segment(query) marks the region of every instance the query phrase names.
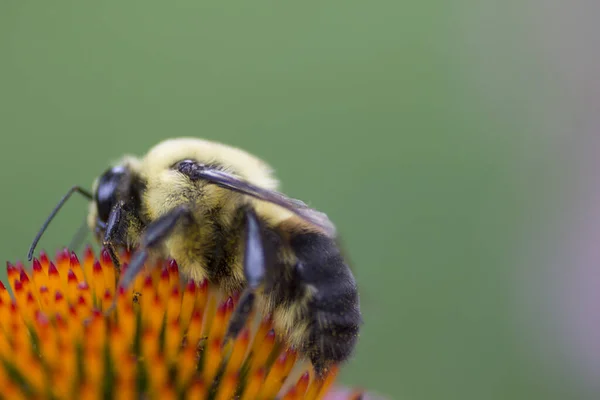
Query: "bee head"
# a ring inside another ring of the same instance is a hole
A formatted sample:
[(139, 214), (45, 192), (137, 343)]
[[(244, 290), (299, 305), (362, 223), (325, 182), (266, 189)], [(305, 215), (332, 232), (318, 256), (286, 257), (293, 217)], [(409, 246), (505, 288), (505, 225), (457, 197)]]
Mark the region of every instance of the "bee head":
[(97, 225), (102, 225), (106, 226), (111, 211), (115, 205), (118, 199), (119, 188), (122, 186), (127, 177), (127, 169), (123, 166), (115, 166), (105, 171), (98, 179), (96, 187), (94, 191), (94, 200), (96, 211), (96, 221)]
[(127, 240), (126, 236), (127, 224), (133, 220), (138, 220), (140, 199), (143, 185), (136, 168), (137, 159), (126, 157), (117, 164), (107, 169), (94, 181), (92, 193), (93, 197), (90, 203), (87, 221), (88, 226), (100, 241), (106, 240), (107, 230), (112, 235), (111, 239), (117, 244), (124, 244)]

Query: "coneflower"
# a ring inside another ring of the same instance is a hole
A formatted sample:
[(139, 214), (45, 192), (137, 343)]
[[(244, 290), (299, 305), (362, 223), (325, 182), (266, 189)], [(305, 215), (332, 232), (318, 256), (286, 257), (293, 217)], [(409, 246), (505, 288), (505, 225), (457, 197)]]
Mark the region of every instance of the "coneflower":
[[(236, 298), (225, 296), (206, 282), (198, 283), (181, 280), (175, 261), (161, 261), (146, 267), (129, 289), (117, 288), (118, 275), (107, 252), (102, 251), (99, 258), (88, 247), (81, 263), (75, 253), (63, 249), (52, 262), (44, 252), (27, 270), (21, 263), (7, 264), (8, 280), (13, 296), (0, 281), (0, 395), (7, 399), (30, 398), (67, 399), (254, 399), (320, 399), (325, 397), (336, 377), (337, 367), (330, 369), (324, 379), (317, 379), (309, 363), (303, 361), (295, 351), (285, 345), (285, 338), (277, 337), (267, 316), (255, 315), (237, 338), (227, 343), (223, 342), (228, 322), (236, 304)], [(347, 394), (347, 399), (359, 399), (362, 395), (359, 390)], [(123, 254), (123, 271), (127, 268), (128, 254)]]

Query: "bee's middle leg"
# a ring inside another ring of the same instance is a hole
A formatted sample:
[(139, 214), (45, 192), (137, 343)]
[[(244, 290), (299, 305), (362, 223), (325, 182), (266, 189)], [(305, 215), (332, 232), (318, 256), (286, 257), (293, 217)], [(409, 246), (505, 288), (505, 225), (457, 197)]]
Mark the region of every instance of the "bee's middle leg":
[(243, 265), (246, 282), (247, 286), (242, 293), (238, 304), (231, 318), (226, 335), (225, 342), (230, 339), (237, 337), (245, 325), (253, 309), (256, 293), (256, 291), (262, 284), (266, 275), (267, 260), (260, 221), (252, 208), (245, 211), (245, 223), (246, 227), (245, 238), (245, 247)]

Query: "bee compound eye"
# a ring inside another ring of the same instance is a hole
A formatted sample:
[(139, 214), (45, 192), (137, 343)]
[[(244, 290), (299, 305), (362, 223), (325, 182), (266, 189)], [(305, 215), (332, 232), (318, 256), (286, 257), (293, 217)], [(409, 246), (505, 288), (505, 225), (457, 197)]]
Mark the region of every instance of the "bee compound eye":
[(118, 189), (126, 172), (123, 167), (115, 167), (108, 170), (100, 177), (95, 195), (95, 199), (98, 213), (98, 218), (100, 221), (107, 222), (111, 211), (116, 202)]

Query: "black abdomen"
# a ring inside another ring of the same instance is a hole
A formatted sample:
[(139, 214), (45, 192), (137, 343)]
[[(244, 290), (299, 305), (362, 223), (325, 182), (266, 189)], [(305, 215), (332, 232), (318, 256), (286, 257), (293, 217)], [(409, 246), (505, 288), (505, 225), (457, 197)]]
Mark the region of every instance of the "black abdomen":
[(307, 317), (309, 325), (309, 335), (302, 351), (309, 356), (313, 365), (318, 372), (329, 365), (346, 361), (351, 355), (357, 342), (359, 329), (361, 322), (358, 291), (354, 277), (343, 257), (335, 240), (318, 233), (297, 233), (290, 238), (290, 243), (298, 260), (297, 270), (299, 281), (312, 292), (312, 297), (307, 306)]

